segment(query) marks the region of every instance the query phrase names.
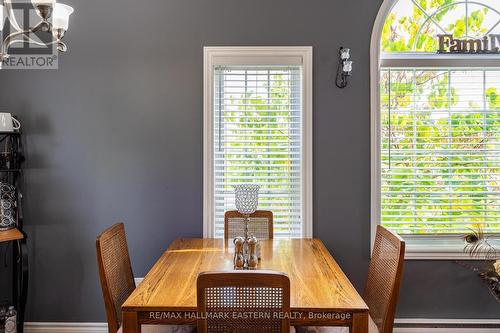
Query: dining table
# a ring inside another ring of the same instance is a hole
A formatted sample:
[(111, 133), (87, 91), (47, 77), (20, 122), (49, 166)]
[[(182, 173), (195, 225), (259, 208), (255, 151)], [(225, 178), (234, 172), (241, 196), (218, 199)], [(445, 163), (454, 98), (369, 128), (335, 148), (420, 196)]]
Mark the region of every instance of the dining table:
[[(350, 333), (368, 333), (369, 308), (320, 239), (271, 239), (260, 241), (260, 260), (256, 270), (269, 270), (286, 273), (290, 280), (290, 324), (294, 326), (337, 326), (350, 327)], [(203, 272), (212, 271), (233, 271), (234, 246), (231, 241), (221, 239), (181, 238), (175, 240), (161, 256), (143, 280), (122, 305), (122, 328), (124, 333), (141, 333), (141, 325), (173, 325), (196, 324), (198, 318), (196, 289), (198, 275)]]

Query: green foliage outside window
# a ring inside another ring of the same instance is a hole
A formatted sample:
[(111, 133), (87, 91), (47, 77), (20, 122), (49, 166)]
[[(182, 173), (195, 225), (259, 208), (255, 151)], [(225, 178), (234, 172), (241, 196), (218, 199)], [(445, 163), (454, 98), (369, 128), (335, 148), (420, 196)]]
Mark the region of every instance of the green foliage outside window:
[(244, 70), (234, 69), (224, 74), (247, 76), (248, 83), (240, 82), (236, 86), (227, 78), (223, 125), (225, 131), (221, 148), (224, 152), (224, 162), (223, 185), (226, 193), (232, 193), (234, 185), (244, 183), (255, 183), (261, 186), (259, 197), (259, 209), (272, 210), (274, 215), (274, 230), (276, 235), (296, 236), (300, 235), (301, 161), (301, 97), (300, 70), (296, 68), (287, 68), (271, 70), (252, 68)]
[[(381, 142), (382, 192), (381, 205), (382, 223), (403, 234), (465, 233), (471, 228), (481, 227), (488, 233), (500, 233), (500, 72), (495, 69), (448, 69), (384, 68), (381, 72), (380, 94), (381, 112)], [(451, 33), (456, 37), (481, 37), (490, 30), (492, 9), (479, 6), (470, 7), (468, 11), (460, 11), (462, 5), (453, 0), (400, 0), (412, 5), (398, 11), (398, 4), (387, 18), (382, 32), (381, 51), (388, 53), (419, 52), (437, 52), (437, 34)]]
[(479, 8), (475, 7), (469, 12), (466, 19), (465, 14), (457, 16), (456, 15), (462, 12), (463, 3), (455, 4), (457, 0), (420, 0), (413, 3), (409, 0), (402, 0), (407, 3), (411, 3), (411, 15), (398, 15), (397, 11), (394, 11), (389, 14), (383, 28), (381, 42), (381, 51), (386, 52), (436, 52), (438, 48), (436, 34), (451, 33), (457, 38), (468, 36), (473, 37), (481, 37), (488, 32), (488, 28), (484, 25), (486, 16), (491, 10), (486, 7)]

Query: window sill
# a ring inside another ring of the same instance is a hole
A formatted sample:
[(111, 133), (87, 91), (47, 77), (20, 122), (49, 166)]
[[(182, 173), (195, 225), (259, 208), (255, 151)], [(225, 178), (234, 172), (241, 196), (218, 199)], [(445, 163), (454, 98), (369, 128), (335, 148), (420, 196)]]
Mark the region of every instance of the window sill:
[(464, 252), (464, 241), (459, 236), (451, 238), (452, 237), (436, 237), (432, 238), (414, 237), (404, 237), (406, 244), (406, 250), (405, 259), (408, 260), (486, 260), (485, 256), (471, 257), (468, 253)]

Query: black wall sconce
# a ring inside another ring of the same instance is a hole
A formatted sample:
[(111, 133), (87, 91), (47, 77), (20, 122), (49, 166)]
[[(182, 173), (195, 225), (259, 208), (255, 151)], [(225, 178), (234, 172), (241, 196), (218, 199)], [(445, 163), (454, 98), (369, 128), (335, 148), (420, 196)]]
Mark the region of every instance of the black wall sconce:
[(353, 62), (349, 60), (350, 58), (350, 49), (341, 47), (339, 51), (339, 60), (336, 79), (336, 86), (339, 88), (346, 88), (348, 84), (348, 77), (351, 76)]

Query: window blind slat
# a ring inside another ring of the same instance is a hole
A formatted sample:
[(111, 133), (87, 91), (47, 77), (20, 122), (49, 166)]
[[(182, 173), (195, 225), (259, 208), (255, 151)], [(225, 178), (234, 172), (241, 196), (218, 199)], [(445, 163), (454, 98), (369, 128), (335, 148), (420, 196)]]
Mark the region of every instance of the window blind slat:
[(381, 223), (402, 234), (457, 234), (467, 232), (479, 225), (487, 233), (500, 233), (500, 77), (496, 71), (487, 68), (470, 70), (456, 69), (386, 68), (381, 71), (381, 151)]
[(224, 212), (235, 209), (234, 200), (234, 185), (245, 183), (256, 183), (261, 186), (259, 198), (259, 209), (272, 210), (274, 214), (274, 228), (276, 237), (302, 237), (301, 195), (302, 153), (301, 143), (302, 119), (302, 75), (300, 66), (278, 67), (274, 65), (268, 68), (248, 66), (228, 66), (215, 68), (214, 85), (214, 176), (215, 234), (219, 237), (223, 236)]

